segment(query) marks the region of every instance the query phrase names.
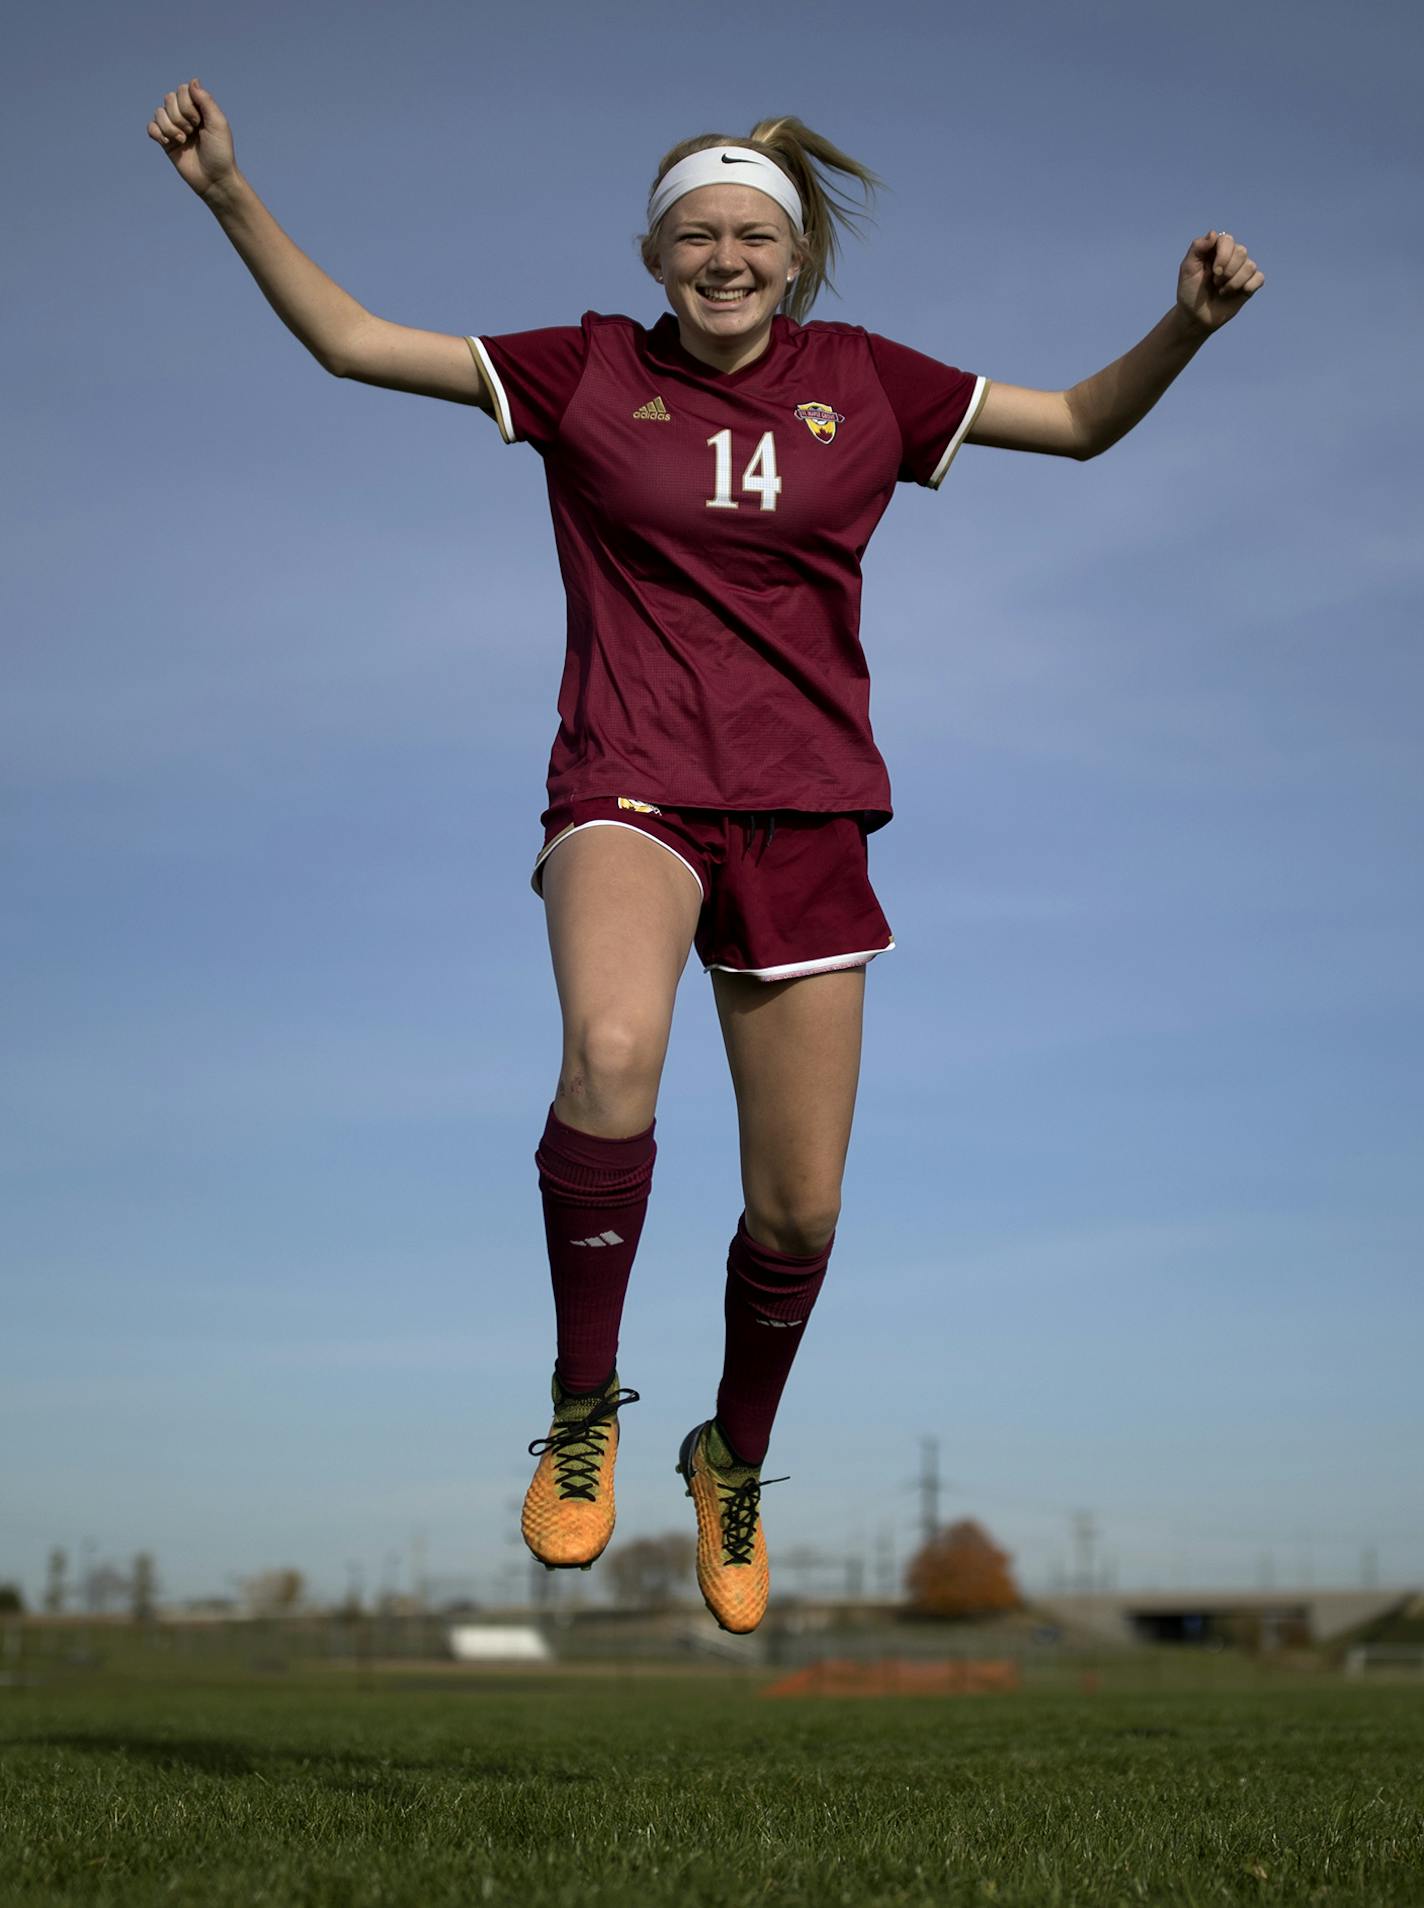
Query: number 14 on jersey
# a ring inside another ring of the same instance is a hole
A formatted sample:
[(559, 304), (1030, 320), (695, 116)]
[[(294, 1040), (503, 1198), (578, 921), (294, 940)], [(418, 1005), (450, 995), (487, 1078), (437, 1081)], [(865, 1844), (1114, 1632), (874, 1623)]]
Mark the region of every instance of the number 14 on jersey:
[[(768, 430), (762, 436), (742, 475), (741, 491), (760, 494), (760, 506), (763, 511), (775, 511), (782, 484), (777, 468), (774, 435)], [(715, 454), (715, 495), (706, 501), (706, 508), (735, 509), (740, 506), (732, 494), (732, 432), (724, 428), (705, 441)]]

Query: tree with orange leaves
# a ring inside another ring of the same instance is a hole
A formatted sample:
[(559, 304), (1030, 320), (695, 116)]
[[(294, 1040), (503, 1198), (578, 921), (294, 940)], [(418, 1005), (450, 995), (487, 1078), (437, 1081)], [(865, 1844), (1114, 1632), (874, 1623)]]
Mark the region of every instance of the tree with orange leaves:
[(906, 1583), (913, 1609), (924, 1615), (963, 1617), (986, 1615), (1019, 1608), (1023, 1600), (1010, 1571), (1011, 1555), (997, 1548), (982, 1527), (970, 1518), (948, 1525), (918, 1551), (907, 1568)]

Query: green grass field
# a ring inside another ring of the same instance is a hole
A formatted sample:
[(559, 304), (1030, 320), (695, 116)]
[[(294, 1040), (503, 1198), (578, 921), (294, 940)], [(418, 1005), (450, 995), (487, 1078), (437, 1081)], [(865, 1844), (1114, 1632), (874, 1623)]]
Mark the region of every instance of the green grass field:
[(0, 1904), (203, 1904), (205, 1908), (376, 1908), (376, 1904), (719, 1908), (732, 1904), (997, 1904), (1007, 1908), (1154, 1903), (1366, 1904), (1396, 1908), (1424, 1902), (1424, 1688), (1363, 1688), (1316, 1677), (1146, 1689), (1050, 1690), (982, 1697), (765, 1700), (755, 1681), (653, 1674), (424, 1678), (412, 1673), (370, 1680), (314, 1670), (271, 1683), (104, 1671), (0, 1691)]

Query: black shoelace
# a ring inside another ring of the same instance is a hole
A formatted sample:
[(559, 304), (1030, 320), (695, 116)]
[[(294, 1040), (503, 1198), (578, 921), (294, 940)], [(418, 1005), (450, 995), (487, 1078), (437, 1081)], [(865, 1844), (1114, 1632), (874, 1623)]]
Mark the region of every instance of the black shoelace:
[(528, 1445), (529, 1454), (538, 1456), (548, 1451), (553, 1452), (557, 1487), (560, 1498), (593, 1502), (611, 1422), (622, 1405), (637, 1401), (641, 1395), (633, 1388), (622, 1387), (604, 1395), (584, 1419), (560, 1426), (547, 1437), (533, 1441)]
[(789, 1480), (789, 1476), (761, 1481), (753, 1475), (734, 1486), (725, 1484), (719, 1479), (714, 1479), (723, 1495), (722, 1520), (724, 1560), (727, 1565), (750, 1565), (752, 1561), (761, 1490), (768, 1485)]

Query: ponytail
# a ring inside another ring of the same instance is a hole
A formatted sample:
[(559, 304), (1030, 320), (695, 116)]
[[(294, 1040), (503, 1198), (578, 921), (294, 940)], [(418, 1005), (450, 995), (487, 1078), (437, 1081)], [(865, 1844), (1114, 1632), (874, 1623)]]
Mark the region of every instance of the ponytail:
[[(876, 188), (884, 184), (877, 176), (793, 115), (760, 120), (746, 139), (724, 134), (704, 134), (680, 143), (662, 157), (653, 188), (674, 165), (693, 153), (726, 145), (746, 145), (759, 149), (790, 178), (800, 197), (803, 210), (803, 233), (793, 236), (793, 247), (801, 267), (783, 302), (785, 313), (797, 322), (803, 321), (823, 288), (835, 291), (830, 270), (840, 257), (840, 232), (856, 230), (858, 220), (868, 217)], [(858, 182), (865, 202), (863, 208), (851, 204), (826, 177), (830, 172)], [(643, 262), (651, 269), (657, 257), (656, 228), (639, 240)]]

